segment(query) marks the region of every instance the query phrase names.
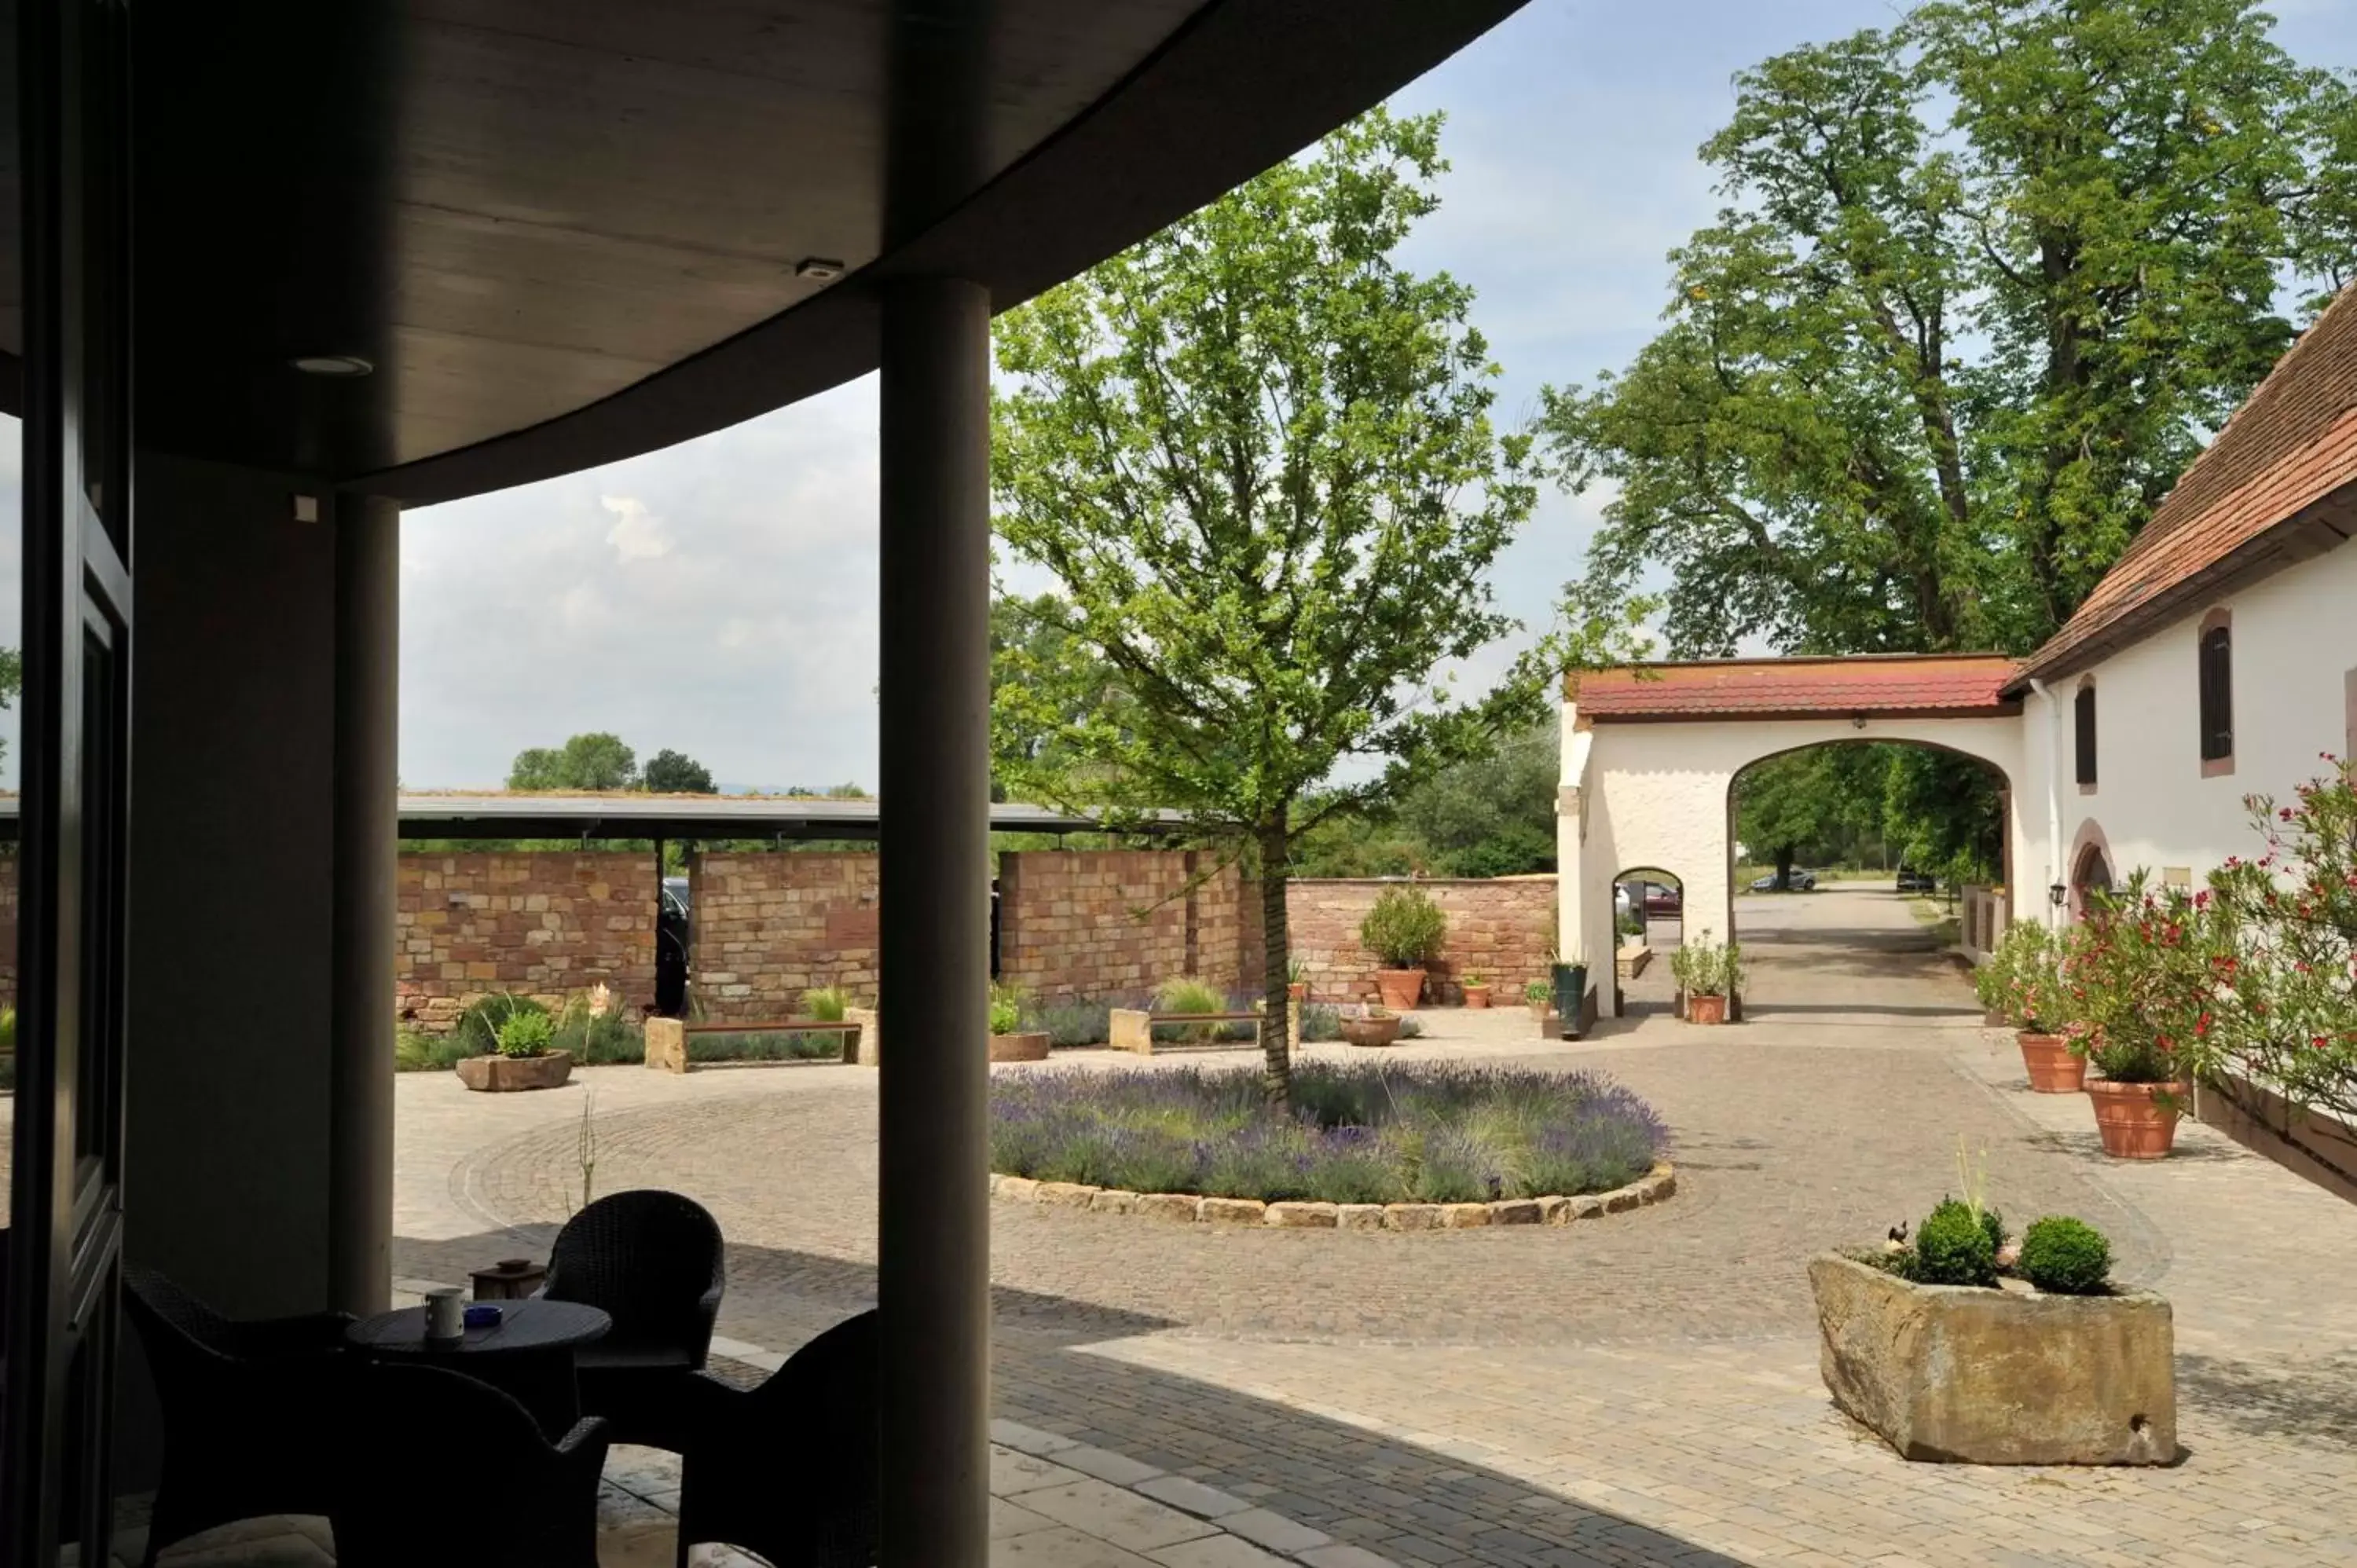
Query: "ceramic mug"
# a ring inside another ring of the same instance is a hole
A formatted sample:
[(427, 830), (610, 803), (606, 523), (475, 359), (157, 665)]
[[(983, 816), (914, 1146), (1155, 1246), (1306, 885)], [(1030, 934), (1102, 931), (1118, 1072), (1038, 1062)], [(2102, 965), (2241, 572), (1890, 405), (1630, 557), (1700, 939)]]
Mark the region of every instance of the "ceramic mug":
[(456, 1344), (464, 1338), (464, 1292), (458, 1288), (446, 1286), (428, 1291), (425, 1296), (425, 1338), (430, 1343), (439, 1345)]

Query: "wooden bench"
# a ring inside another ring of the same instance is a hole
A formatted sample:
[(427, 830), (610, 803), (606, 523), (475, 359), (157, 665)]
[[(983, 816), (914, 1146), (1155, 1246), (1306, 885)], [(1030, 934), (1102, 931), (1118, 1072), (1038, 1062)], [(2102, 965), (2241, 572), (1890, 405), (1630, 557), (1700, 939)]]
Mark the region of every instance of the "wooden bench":
[[(1108, 1044), (1112, 1048), (1146, 1056), (1154, 1054), (1153, 1030), (1161, 1027), (1247, 1024), (1253, 1026), (1254, 1045), (1260, 1044), (1266, 1019), (1263, 1011), (1179, 1013), (1157, 1013), (1146, 1009), (1114, 1008), (1109, 1015)], [(1299, 1004), (1294, 1002), (1288, 1008), (1288, 1043), (1297, 1047)]]
[[(650, 1018), (645, 1022), (645, 1066), (680, 1073), (688, 1070), (686, 1037), (694, 1035), (796, 1033), (835, 1033), (842, 1036), (841, 1060), (853, 1063), (861, 1059), (860, 1045), (866, 1023), (861, 1016), (847, 1016), (840, 1021), (811, 1017), (738, 1023), (690, 1023), (676, 1019)], [(853, 1009), (852, 1014), (861, 1014), (866, 1010)]]

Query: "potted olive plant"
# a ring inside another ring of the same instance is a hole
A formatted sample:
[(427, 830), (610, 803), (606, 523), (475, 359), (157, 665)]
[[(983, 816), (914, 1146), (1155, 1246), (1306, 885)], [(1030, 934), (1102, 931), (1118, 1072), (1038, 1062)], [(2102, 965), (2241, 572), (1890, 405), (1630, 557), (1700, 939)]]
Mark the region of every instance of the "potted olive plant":
[(1715, 942), (1706, 929), (1695, 941), (1682, 944), (1672, 959), (1673, 974), (1684, 999), (1684, 1017), (1692, 1024), (1715, 1026), (1727, 1022), (1731, 998), (1740, 992), (1740, 949), (1731, 942), (1723, 946)]
[(2041, 923), (2029, 919), (2010, 925), (1996, 950), (1975, 974), (1975, 989), (1985, 1007), (2001, 1015), (2017, 1032), (2017, 1040), (2032, 1090), (2045, 1093), (2077, 1093), (2083, 1088), (2085, 1062), (2065, 1032), (2067, 997), (2061, 976), (2061, 946)]
[(1446, 935), (1447, 918), (1432, 899), (1414, 886), (1385, 887), (1360, 925), (1361, 944), (1381, 961), (1375, 982), (1384, 1007), (1397, 1012), (1414, 1008), (1419, 1001), (1426, 976), (1426, 965), (1437, 952)]

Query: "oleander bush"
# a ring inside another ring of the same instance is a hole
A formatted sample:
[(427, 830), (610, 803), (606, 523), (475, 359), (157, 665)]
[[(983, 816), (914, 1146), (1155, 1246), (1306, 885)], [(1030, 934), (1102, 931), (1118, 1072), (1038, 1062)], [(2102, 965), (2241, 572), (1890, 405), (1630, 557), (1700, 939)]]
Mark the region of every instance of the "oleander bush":
[(1668, 1145), (1664, 1124), (1647, 1102), (1599, 1073), (1478, 1069), (1445, 1064), (1365, 1065), (1299, 1060), (1293, 1069), (1291, 1114), (1269, 1105), (1257, 1070), (1205, 1069), (1006, 1075), (992, 1080), (991, 1168), (1004, 1174), (1139, 1191), (1339, 1202), (1473, 1201), (1599, 1191), (1626, 1185), (1643, 1176)]
[(2097, 1230), (2072, 1217), (2048, 1217), (2033, 1222), (2025, 1231), (2017, 1269), (2021, 1276), (2042, 1292), (2075, 1294), (2103, 1294), (2108, 1289), (2109, 1249), (2106, 1240)]

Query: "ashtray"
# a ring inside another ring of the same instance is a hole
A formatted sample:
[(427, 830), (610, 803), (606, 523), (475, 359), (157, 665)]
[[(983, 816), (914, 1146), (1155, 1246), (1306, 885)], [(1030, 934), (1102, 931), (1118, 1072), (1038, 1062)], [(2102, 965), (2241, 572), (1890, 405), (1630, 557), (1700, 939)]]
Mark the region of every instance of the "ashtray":
[(464, 1327), (471, 1329), (495, 1326), (503, 1320), (503, 1311), (500, 1305), (491, 1303), (479, 1303), (467, 1305), (464, 1312)]

